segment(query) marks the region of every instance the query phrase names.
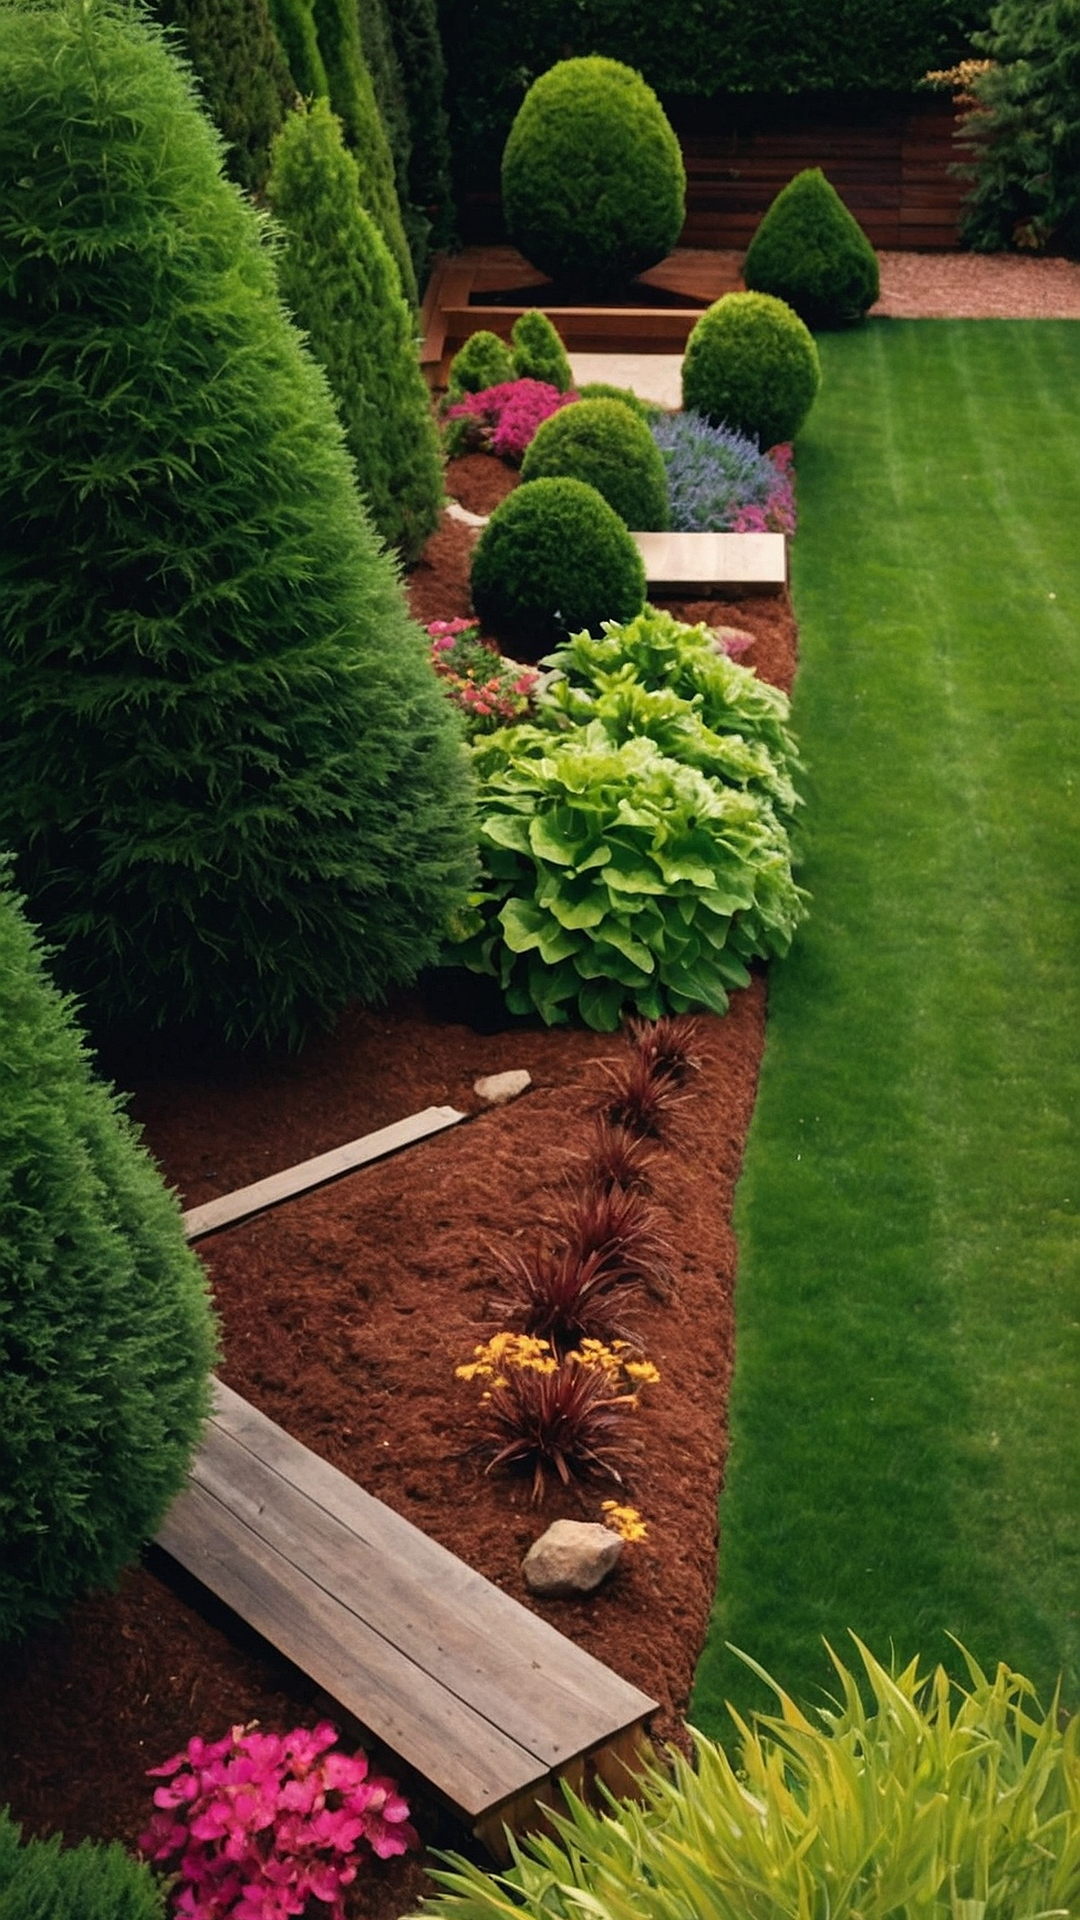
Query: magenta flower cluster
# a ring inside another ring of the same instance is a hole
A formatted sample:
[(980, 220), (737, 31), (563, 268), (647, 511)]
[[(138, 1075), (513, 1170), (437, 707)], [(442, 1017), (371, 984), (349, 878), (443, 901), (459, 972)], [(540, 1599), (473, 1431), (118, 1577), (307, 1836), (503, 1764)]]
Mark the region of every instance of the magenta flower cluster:
[(769, 450), (767, 457), (776, 469), (776, 479), (771, 484), (764, 504), (750, 504), (742, 506), (735, 517), (732, 530), (736, 532), (779, 532), (790, 535), (795, 534), (797, 517), (794, 490), (793, 449), (790, 443), (780, 443)]
[(480, 639), (477, 620), (461, 619), (431, 622), (427, 629), (431, 642), (431, 661), (447, 693), (465, 717), (469, 737), (521, 720), (527, 715), (539, 682), (538, 672), (500, 655), (496, 649)]
[(365, 1843), (382, 1859), (418, 1845), (418, 1836), (408, 1820), (408, 1808), (392, 1780), (369, 1775), (366, 1756), (331, 1752), (339, 1736), (332, 1723), (322, 1722), (313, 1729), (298, 1728), (284, 1736), (235, 1725), (227, 1736), (208, 1744), (196, 1735), (185, 1750), (148, 1773), (168, 1782), (154, 1791), (155, 1814), (138, 1844), (143, 1854), (158, 1863), (179, 1854), (176, 1911), (185, 1920), (280, 1920), (310, 1912), (309, 1901), (323, 1903), (326, 1920), (344, 1920), (344, 1891), (357, 1876), (357, 1850)]
[[(463, 422), (465, 444), (477, 450), (486, 450), (518, 465), (541, 423), (562, 407), (577, 400), (579, 395), (573, 390), (562, 393), (547, 383), (529, 378), (522, 378), (469, 394), (447, 409), (447, 419)], [(450, 451), (458, 451), (457, 435)]]

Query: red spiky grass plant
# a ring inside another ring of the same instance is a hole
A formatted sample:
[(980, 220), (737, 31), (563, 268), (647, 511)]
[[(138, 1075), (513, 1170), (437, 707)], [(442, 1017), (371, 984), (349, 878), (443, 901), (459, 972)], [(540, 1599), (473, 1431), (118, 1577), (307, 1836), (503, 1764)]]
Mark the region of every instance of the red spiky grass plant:
[(646, 1138), (627, 1132), (625, 1128), (611, 1124), (605, 1117), (597, 1116), (589, 1151), (583, 1157), (582, 1183), (601, 1192), (649, 1192), (651, 1185), (650, 1172), (655, 1156), (653, 1147)]
[(560, 1359), (546, 1341), (502, 1331), (477, 1349), (474, 1361), (456, 1369), (459, 1379), (488, 1381), (480, 1404), (485, 1431), (473, 1450), (488, 1455), (487, 1473), (499, 1470), (530, 1475), (532, 1503), (540, 1504), (551, 1472), (566, 1486), (573, 1480), (608, 1480), (623, 1485), (623, 1472), (640, 1452), (640, 1442), (627, 1431), (627, 1419), (637, 1409), (641, 1387), (660, 1379), (651, 1363), (630, 1357), (620, 1345), (589, 1341)]
[(490, 1303), (493, 1315), (510, 1327), (549, 1341), (563, 1355), (584, 1339), (618, 1339), (637, 1345), (632, 1312), (643, 1287), (662, 1299), (672, 1292), (671, 1249), (659, 1230), (658, 1217), (638, 1193), (587, 1187), (563, 1200), (551, 1223), (557, 1237), (555, 1245), (540, 1244), (530, 1253), (517, 1252), (499, 1257), (499, 1277), (505, 1291)]
[(655, 1022), (633, 1021), (627, 1024), (633, 1045), (627, 1057), (616, 1062), (600, 1063), (609, 1082), (601, 1112), (610, 1126), (620, 1128), (637, 1137), (661, 1141), (669, 1131), (671, 1118), (687, 1097), (680, 1089), (701, 1064), (694, 1051), (699, 1030), (697, 1022), (685, 1018), (667, 1016)]

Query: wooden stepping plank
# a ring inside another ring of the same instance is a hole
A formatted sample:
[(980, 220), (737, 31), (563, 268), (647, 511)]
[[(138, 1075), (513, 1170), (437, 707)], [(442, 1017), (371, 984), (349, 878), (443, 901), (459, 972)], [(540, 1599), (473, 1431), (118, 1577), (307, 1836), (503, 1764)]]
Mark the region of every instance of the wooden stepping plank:
[(646, 567), (648, 588), (664, 594), (716, 591), (725, 594), (782, 591), (787, 579), (786, 537), (777, 533), (744, 533), (640, 532), (633, 535)]
[(215, 1382), (214, 1411), (188, 1487), (174, 1503), (158, 1536), (159, 1544), (313, 1678), (473, 1821), (549, 1780), (556, 1771), (640, 1724), (656, 1704), (291, 1437), (220, 1382)]
[(450, 1106), (433, 1106), (346, 1144), (187, 1211), (182, 1216), (189, 1242), (237, 1223), (302, 1192), (327, 1183), (366, 1164), (467, 1119), (467, 1114)]

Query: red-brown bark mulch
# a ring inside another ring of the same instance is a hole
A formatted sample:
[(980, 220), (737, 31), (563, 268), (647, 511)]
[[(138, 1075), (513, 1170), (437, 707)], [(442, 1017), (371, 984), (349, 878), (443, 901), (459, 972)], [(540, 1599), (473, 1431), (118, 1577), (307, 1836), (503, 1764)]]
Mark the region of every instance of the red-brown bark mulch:
[[(735, 1249), (729, 1219), (762, 1049), (765, 989), (759, 976), (722, 1018), (700, 1021), (705, 1063), (653, 1168), (653, 1197), (676, 1252), (677, 1291), (668, 1303), (644, 1295), (640, 1331), (661, 1375), (635, 1419), (643, 1447), (628, 1494), (648, 1520), (649, 1540), (627, 1548), (614, 1578), (587, 1601), (538, 1603), (527, 1596), (518, 1570), (525, 1548), (554, 1516), (597, 1518), (607, 1485), (553, 1491), (538, 1516), (522, 1483), (486, 1476), (467, 1447), (478, 1390), (454, 1379), (454, 1367), (499, 1325), (488, 1314), (493, 1249), (527, 1245), (579, 1163), (603, 1085), (598, 1062), (625, 1049), (623, 1038), (517, 1022), (494, 1033), (466, 1024), (452, 998), (402, 993), (384, 1010), (348, 1009), (331, 1035), (314, 1038), (299, 1057), (195, 1064), (138, 1085), (133, 1108), (169, 1179), (193, 1205), (432, 1104), (453, 1103), (476, 1115), (462, 1125), (201, 1244), (221, 1316), (224, 1380), (301, 1440), (661, 1702), (659, 1736), (678, 1734), (715, 1587), (715, 1514), (725, 1446), (724, 1410), (731, 1365)], [(31, 1831), (135, 1841), (150, 1808), (145, 1772), (199, 1732), (210, 1737), (251, 1718), (280, 1727), (341, 1713), (302, 1675), (153, 1551), (114, 1594), (82, 1600), (67, 1619), (11, 1655), (0, 1683), (0, 1798)], [(795, 626), (787, 599), (677, 606), (680, 616), (751, 629), (757, 638), (747, 663), (786, 687), (795, 667)], [(446, 517), (408, 583), (421, 620), (466, 614), (470, 529)], [(413, 1910), (427, 1885), (421, 1860), (374, 1863), (353, 1892), (354, 1913), (379, 1920)], [(426, 1844), (460, 1844), (461, 1835), (425, 1786), (385, 1754), (378, 1758), (402, 1780)], [(472, 1080), (507, 1067), (527, 1067), (534, 1088), (508, 1108), (479, 1111)], [(449, 490), (472, 507), (484, 484), (506, 488), (500, 463), (476, 455), (452, 468)]]

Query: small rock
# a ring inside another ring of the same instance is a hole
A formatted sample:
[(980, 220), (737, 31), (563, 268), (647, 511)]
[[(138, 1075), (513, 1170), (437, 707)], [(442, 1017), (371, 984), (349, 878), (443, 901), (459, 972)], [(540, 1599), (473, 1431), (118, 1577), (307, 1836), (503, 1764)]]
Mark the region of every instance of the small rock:
[(607, 1527), (596, 1523), (584, 1523), (564, 1519), (555, 1521), (531, 1546), (522, 1564), (523, 1575), (530, 1592), (547, 1597), (566, 1597), (592, 1592), (619, 1561), (624, 1545), (622, 1538)]
[(446, 512), (450, 517), (471, 528), (478, 529), (486, 525), (489, 517), (485, 515), (479, 515), (463, 507), (458, 501), (452, 499), (447, 503)]
[(479, 1097), (490, 1104), (499, 1105), (505, 1104), (519, 1096), (532, 1084), (530, 1073), (522, 1068), (477, 1078), (473, 1083), (474, 1091)]

